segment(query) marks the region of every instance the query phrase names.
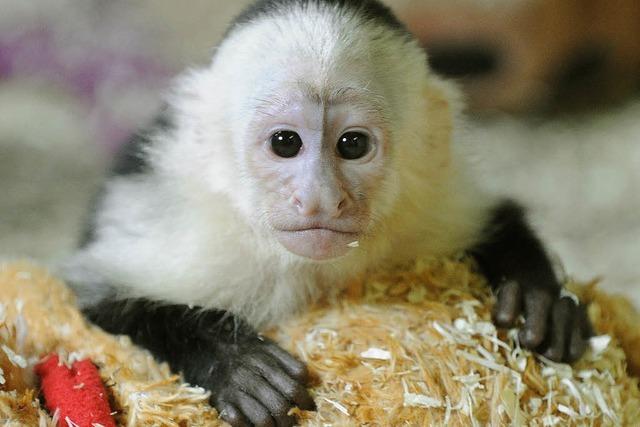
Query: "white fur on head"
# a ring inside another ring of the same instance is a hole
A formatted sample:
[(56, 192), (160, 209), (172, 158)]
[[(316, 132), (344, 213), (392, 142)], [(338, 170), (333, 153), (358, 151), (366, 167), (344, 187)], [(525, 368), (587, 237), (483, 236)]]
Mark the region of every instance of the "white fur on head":
[[(426, 57), (415, 41), (386, 26), (367, 21), (351, 11), (311, 2), (305, 7), (293, 6), (280, 14), (238, 26), (220, 46), (210, 67), (186, 75), (172, 101), (176, 128), (157, 137), (150, 153), (155, 173), (140, 178), (116, 178), (109, 184), (97, 222), (98, 239), (72, 260), (74, 269), (115, 285), (119, 294), (232, 310), (257, 326), (269, 325), (303, 308), (328, 285), (338, 287), (349, 278), (382, 261), (398, 262), (420, 255), (439, 255), (460, 250), (472, 243), (484, 221), (486, 205), (463, 174), (465, 166), (450, 145), (455, 135), (459, 102), (455, 90), (428, 73)], [(262, 102), (282, 88), (283, 84), (303, 85), (321, 97), (347, 86), (365, 89), (384, 116), (385, 142), (384, 174), (369, 197), (371, 223), (359, 246), (342, 258), (318, 264), (286, 252), (261, 220), (265, 195), (248, 161), (247, 140), (252, 138), (250, 125)]]

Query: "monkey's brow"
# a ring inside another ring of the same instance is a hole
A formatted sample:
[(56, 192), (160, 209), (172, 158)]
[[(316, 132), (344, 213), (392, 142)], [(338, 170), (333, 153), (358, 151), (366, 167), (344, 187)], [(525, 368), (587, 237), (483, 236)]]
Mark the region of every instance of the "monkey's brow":
[(331, 92), (326, 96), (326, 100), (329, 104), (352, 103), (361, 103), (365, 100), (369, 101), (377, 98), (369, 89), (365, 88), (343, 87), (344, 88), (339, 88)]
[(303, 95), (308, 99), (319, 104), (324, 103), (329, 105), (342, 104), (366, 104), (370, 105), (373, 101), (375, 105), (379, 99), (367, 86), (359, 87), (347, 86), (335, 88), (318, 88), (313, 85), (303, 82), (297, 83)]
[(290, 104), (290, 100), (276, 95), (270, 96), (265, 96), (254, 98), (255, 106), (255, 111), (260, 114), (266, 116), (270, 117), (275, 115), (275, 113), (284, 109)]
[[(381, 96), (375, 94), (367, 88), (353, 87), (343, 87), (333, 90), (318, 90), (311, 86), (301, 83), (298, 87), (299, 93), (305, 98), (317, 104), (325, 104), (329, 105), (344, 104), (350, 104), (355, 106), (359, 106), (366, 110), (374, 112), (380, 112), (384, 110), (384, 103)], [(255, 106), (255, 111), (262, 115), (271, 116), (290, 105), (292, 102), (291, 98), (284, 97), (279, 93), (273, 93), (254, 98)]]

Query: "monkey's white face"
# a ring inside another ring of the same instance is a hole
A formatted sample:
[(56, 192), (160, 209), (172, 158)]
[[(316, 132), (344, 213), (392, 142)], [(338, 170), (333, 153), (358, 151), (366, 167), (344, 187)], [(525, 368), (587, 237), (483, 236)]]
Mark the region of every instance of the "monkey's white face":
[(325, 260), (346, 254), (367, 230), (371, 220), (371, 207), (369, 201), (383, 178), (385, 142), (384, 120), (366, 91), (351, 87), (341, 87), (321, 95), (309, 88), (295, 89), (288, 87), (277, 94), (264, 99), (249, 127), (248, 135), (252, 135), (247, 157), (248, 168), (258, 185), (257, 202), (261, 210), (260, 215), (279, 242), (289, 251), (297, 255), (315, 260)]
[[(320, 261), (347, 255), (358, 240), (367, 252), (377, 251), (385, 234), (376, 232), (395, 211), (397, 199), (407, 190), (399, 184), (405, 175), (413, 177), (416, 162), (421, 169), (426, 149), (422, 136), (425, 106), (421, 96), (427, 84), (426, 57), (418, 45), (407, 42), (406, 37), (370, 22), (362, 25), (355, 14), (351, 19), (336, 19), (323, 3), (312, 2), (295, 12), (239, 26), (217, 51), (209, 74), (204, 72), (187, 81), (201, 118), (193, 139), (200, 142), (193, 153), (204, 153), (195, 160), (206, 172), (207, 185), (214, 191), (226, 193), (241, 217), (268, 239), (259, 243), (270, 244), (274, 239), (289, 252), (305, 258)], [(398, 165), (409, 163), (407, 174)]]

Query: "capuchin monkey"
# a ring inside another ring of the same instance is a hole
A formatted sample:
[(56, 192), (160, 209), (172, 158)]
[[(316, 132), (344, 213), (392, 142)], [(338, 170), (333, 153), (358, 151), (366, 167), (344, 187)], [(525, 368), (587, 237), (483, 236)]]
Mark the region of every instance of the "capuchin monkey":
[(231, 425), (286, 426), (296, 422), (288, 413), (293, 406), (311, 410), (315, 405), (305, 386), (307, 372), (304, 365), (258, 332), (304, 310), (316, 299), (339, 292), (346, 282), (373, 267), (398, 264), (420, 256), (444, 256), (465, 252), (474, 256), (497, 294), (494, 316), (497, 326), (514, 327), (522, 314), (525, 320), (519, 331), (520, 344), (556, 361), (574, 361), (584, 352), (591, 330), (584, 308), (563, 294), (545, 250), (526, 222), (523, 210), (514, 202), (497, 200), (479, 188), (473, 169), (473, 145), (465, 142), (458, 91), (428, 70), (426, 53), (387, 8), (375, 0), (261, 0), (244, 12), (232, 25), (208, 66), (184, 74), (155, 124), (128, 144), (103, 189), (84, 242), (62, 269), (88, 319), (110, 333), (127, 335), (190, 382), (212, 391), (211, 402)]

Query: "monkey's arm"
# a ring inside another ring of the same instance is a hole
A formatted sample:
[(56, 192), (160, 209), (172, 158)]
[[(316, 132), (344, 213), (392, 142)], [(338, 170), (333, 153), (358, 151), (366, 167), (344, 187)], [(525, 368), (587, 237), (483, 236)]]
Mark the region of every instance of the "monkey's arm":
[(552, 360), (568, 362), (573, 361), (580, 357), (586, 348), (587, 340), (592, 333), (591, 328), (584, 306), (576, 304), (570, 296), (561, 296), (561, 285), (555, 275), (550, 261), (542, 244), (526, 222), (522, 208), (513, 202), (507, 200), (495, 210), (482, 242), (475, 246), (470, 253), (474, 255), (497, 295), (497, 301), (494, 310), (494, 319), (497, 325), (503, 327), (513, 327), (521, 313), (525, 316), (525, 323), (519, 334), (520, 342), (526, 347), (537, 351)]
[(286, 415), (292, 406), (298, 406), (303, 409), (313, 409), (314, 404), (304, 385), (307, 375), (305, 366), (271, 341), (258, 335), (249, 325), (227, 312), (209, 310), (183, 305), (163, 305), (142, 299), (130, 299), (121, 301), (107, 300), (84, 310), (89, 319), (110, 333), (129, 335), (135, 343), (148, 349), (157, 359), (167, 362), (173, 370), (182, 372), (186, 381), (204, 387), (212, 392), (212, 402), (225, 420), (235, 426), (254, 425), (292, 426), (296, 420)]

